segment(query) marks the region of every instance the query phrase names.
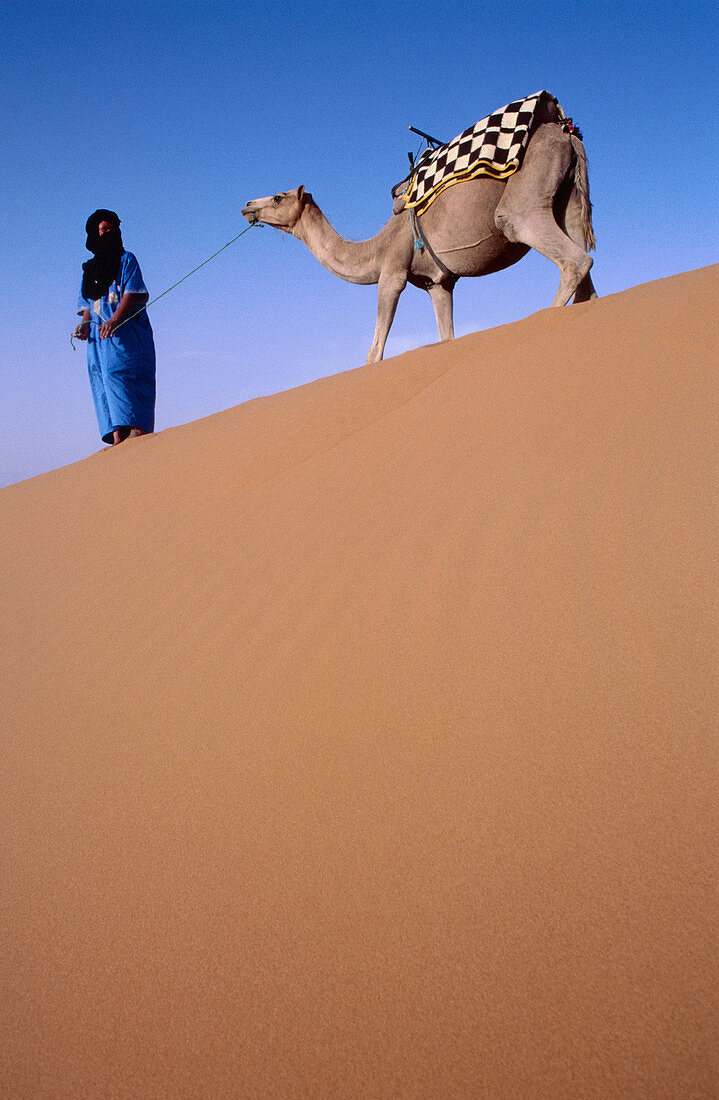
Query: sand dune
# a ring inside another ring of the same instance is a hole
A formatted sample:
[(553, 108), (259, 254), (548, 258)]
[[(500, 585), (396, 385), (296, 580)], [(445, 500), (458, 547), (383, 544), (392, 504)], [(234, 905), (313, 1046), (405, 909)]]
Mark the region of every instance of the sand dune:
[(143, 439), (1, 491), (2, 595), (2, 1040), (1, 1095), (14, 1098), (437, 1097), (716, 1097), (716, 514), (716, 302), (719, 268), (715, 266), (368, 366)]

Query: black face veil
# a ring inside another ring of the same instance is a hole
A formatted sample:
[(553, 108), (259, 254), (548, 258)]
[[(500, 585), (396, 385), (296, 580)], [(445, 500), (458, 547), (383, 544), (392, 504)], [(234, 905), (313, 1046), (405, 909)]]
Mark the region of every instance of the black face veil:
[[(101, 209), (91, 214), (86, 223), (87, 242), (86, 247), (95, 257), (83, 264), (82, 296), (90, 301), (103, 297), (118, 274), (121, 258), (125, 250), (123, 244), (120, 229), (120, 220), (115, 212)], [(112, 231), (99, 236), (99, 225), (103, 220), (113, 225)]]

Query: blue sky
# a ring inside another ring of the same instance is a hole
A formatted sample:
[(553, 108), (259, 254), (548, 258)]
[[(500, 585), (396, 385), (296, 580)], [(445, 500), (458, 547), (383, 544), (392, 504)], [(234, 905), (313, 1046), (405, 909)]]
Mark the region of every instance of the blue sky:
[[(0, 345), (0, 484), (10, 483), (85, 457), (100, 447), (81, 345), (70, 347), (87, 215), (98, 206), (117, 210), (126, 247), (137, 255), (153, 298), (243, 229), (240, 209), (251, 198), (305, 184), (340, 234), (355, 239), (372, 236), (391, 215), (390, 188), (406, 171), (407, 151), (419, 148), (408, 124), (448, 139), (504, 103), (547, 87), (584, 131), (598, 244), (592, 276), (600, 295), (718, 261), (717, 126), (719, 5), (715, 2), (527, 3), (403, 2), (150, 2), (104, 5), (76, 2), (2, 3), (0, 25), (4, 130)], [(267, 228), (252, 230), (150, 310), (158, 354), (158, 431), (364, 363), (374, 328), (377, 288), (346, 284), (323, 269), (300, 242)], [(455, 292), (455, 326), (459, 335), (509, 322), (548, 306), (559, 282), (555, 265), (532, 253), (508, 272), (459, 283)], [(437, 340), (429, 296), (409, 286), (401, 298), (386, 356)]]

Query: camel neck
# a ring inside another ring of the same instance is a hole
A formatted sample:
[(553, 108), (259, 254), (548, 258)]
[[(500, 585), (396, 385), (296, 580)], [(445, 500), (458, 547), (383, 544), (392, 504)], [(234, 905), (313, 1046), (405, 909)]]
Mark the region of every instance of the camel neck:
[(378, 245), (382, 233), (368, 240), (356, 242), (342, 238), (334, 229), (315, 202), (306, 202), (300, 219), (292, 231), (295, 236), (304, 243), (322, 265), (338, 277), (354, 283), (369, 284), (378, 282), (381, 264)]

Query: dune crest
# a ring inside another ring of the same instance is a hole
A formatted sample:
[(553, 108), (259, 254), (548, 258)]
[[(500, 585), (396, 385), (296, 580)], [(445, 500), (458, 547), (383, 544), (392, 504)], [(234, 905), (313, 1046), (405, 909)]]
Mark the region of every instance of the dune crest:
[(0, 491), (3, 631), (0, 675), (3, 905), (1, 1094), (10, 1097), (505, 1097), (712, 1096), (716, 1081), (716, 621), (717, 337), (710, 307), (719, 289), (717, 265), (384, 361), (142, 439)]

